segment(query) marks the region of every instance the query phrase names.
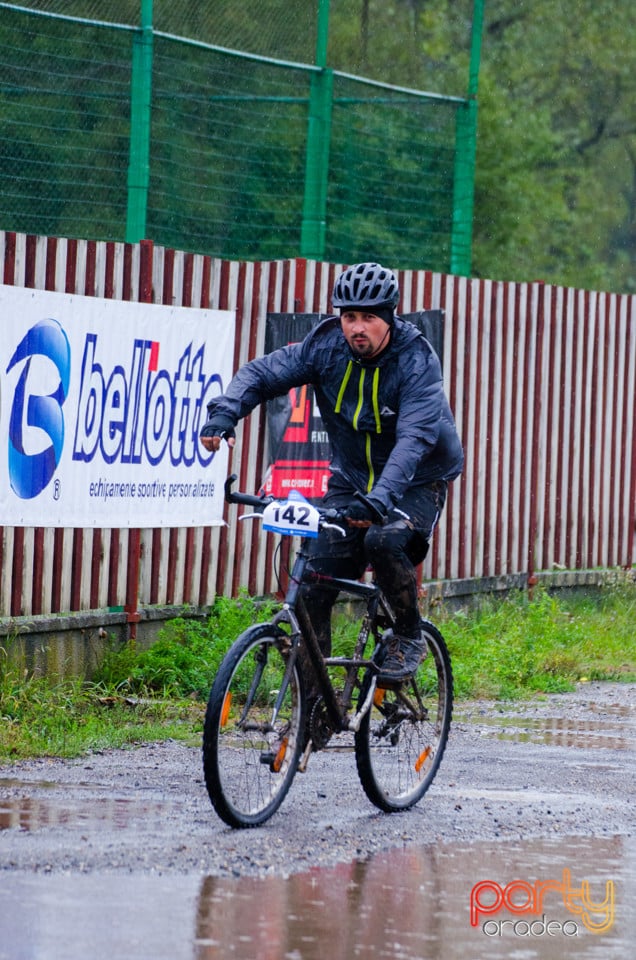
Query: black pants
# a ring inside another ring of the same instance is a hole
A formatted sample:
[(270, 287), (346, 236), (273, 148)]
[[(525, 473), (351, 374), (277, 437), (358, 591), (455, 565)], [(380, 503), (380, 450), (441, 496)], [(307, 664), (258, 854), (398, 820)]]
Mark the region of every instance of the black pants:
[[(443, 480), (432, 484), (414, 487), (407, 492), (400, 503), (399, 510), (392, 510), (385, 525), (373, 525), (366, 529), (349, 527), (344, 538), (338, 531), (324, 530), (309, 546), (311, 570), (325, 575), (355, 579), (360, 578), (369, 564), (373, 567), (377, 583), (385, 594), (396, 615), (396, 633), (407, 636), (417, 636), (419, 627), (418, 590), (415, 567), (426, 557), (430, 539), (446, 499), (447, 485)], [(331, 649), (331, 614), (337, 595), (334, 590), (312, 584), (302, 587), (302, 594), (323, 652), (328, 655)], [(351, 502), (354, 492), (333, 478), (322, 504), (331, 507), (344, 507)]]

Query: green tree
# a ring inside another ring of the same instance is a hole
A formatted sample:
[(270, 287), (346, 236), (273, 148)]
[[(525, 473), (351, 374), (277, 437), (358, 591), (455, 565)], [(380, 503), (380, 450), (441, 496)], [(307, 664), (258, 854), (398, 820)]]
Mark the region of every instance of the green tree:
[[(566, 284), (631, 291), (634, 287), (635, 223), (636, 90), (634, 46), (625, 39), (635, 36), (636, 14), (632, 5), (612, 0), (581, 0), (574, 6), (565, 0), (538, 0), (523, 4), (507, 0), (487, 0), (480, 83), (474, 250), (474, 268), (480, 275), (521, 280), (543, 279)], [(422, 12), (423, 46), (431, 61), (437, 60), (445, 83), (458, 83), (465, 61), (472, 0), (449, 0), (427, 5)]]

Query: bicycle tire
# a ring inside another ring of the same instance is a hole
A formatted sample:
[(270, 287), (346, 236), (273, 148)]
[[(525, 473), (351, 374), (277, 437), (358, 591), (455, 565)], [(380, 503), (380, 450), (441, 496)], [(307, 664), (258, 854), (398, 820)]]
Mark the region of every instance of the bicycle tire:
[(221, 663), (210, 693), (204, 725), (203, 746), (203, 764), (206, 787), (213, 807), (224, 822), (235, 828), (256, 827), (274, 814), (286, 796), (298, 766), (304, 720), (304, 691), (298, 665), (294, 665), (278, 715), (272, 724), (273, 708), (280, 690), (288, 659), (289, 639), (281, 629), (268, 623), (248, 628), (234, 643)]
[[(451, 661), (446, 644), (439, 630), (428, 621), (422, 621), (422, 630), (428, 645), (428, 654), (418, 668), (412, 681), (407, 681), (393, 689), (377, 689), (372, 706), (363, 718), (355, 737), (355, 752), (358, 775), (368, 799), (386, 813), (406, 810), (415, 805), (427, 791), (435, 776), (444, 752), (450, 729), (453, 700), (453, 685)], [(363, 681), (359, 702), (364, 702), (373, 675), (368, 671)]]

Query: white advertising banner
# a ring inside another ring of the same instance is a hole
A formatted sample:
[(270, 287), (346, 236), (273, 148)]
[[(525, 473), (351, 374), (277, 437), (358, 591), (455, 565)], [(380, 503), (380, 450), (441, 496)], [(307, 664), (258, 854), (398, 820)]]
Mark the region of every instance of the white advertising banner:
[(209, 400), (223, 392), (231, 378), (235, 327), (233, 312), (116, 301), (0, 285), (0, 526), (139, 527), (217, 525), (222, 522), (223, 486), (227, 472), (227, 445), (216, 454), (208, 454), (197, 439)]

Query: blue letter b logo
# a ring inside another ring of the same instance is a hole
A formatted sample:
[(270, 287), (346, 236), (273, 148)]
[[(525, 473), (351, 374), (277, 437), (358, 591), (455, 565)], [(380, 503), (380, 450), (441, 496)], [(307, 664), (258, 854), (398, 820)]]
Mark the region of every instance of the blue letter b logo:
[[(30, 499), (38, 495), (48, 484), (61, 458), (64, 440), (64, 424), (62, 406), (67, 395), (70, 376), (70, 346), (65, 333), (58, 321), (44, 318), (28, 331), (16, 349), (7, 369), (7, 374), (20, 362), (25, 361), (15, 391), (9, 426), (8, 466), (11, 486), (16, 495), (23, 499)], [(35, 378), (30, 375), (32, 358), (36, 355), (46, 357), (54, 364), (59, 378), (56, 388), (49, 394), (44, 395), (33, 392)], [(24, 438), (31, 429), (35, 435), (41, 430), (51, 443), (38, 452), (30, 452)]]

